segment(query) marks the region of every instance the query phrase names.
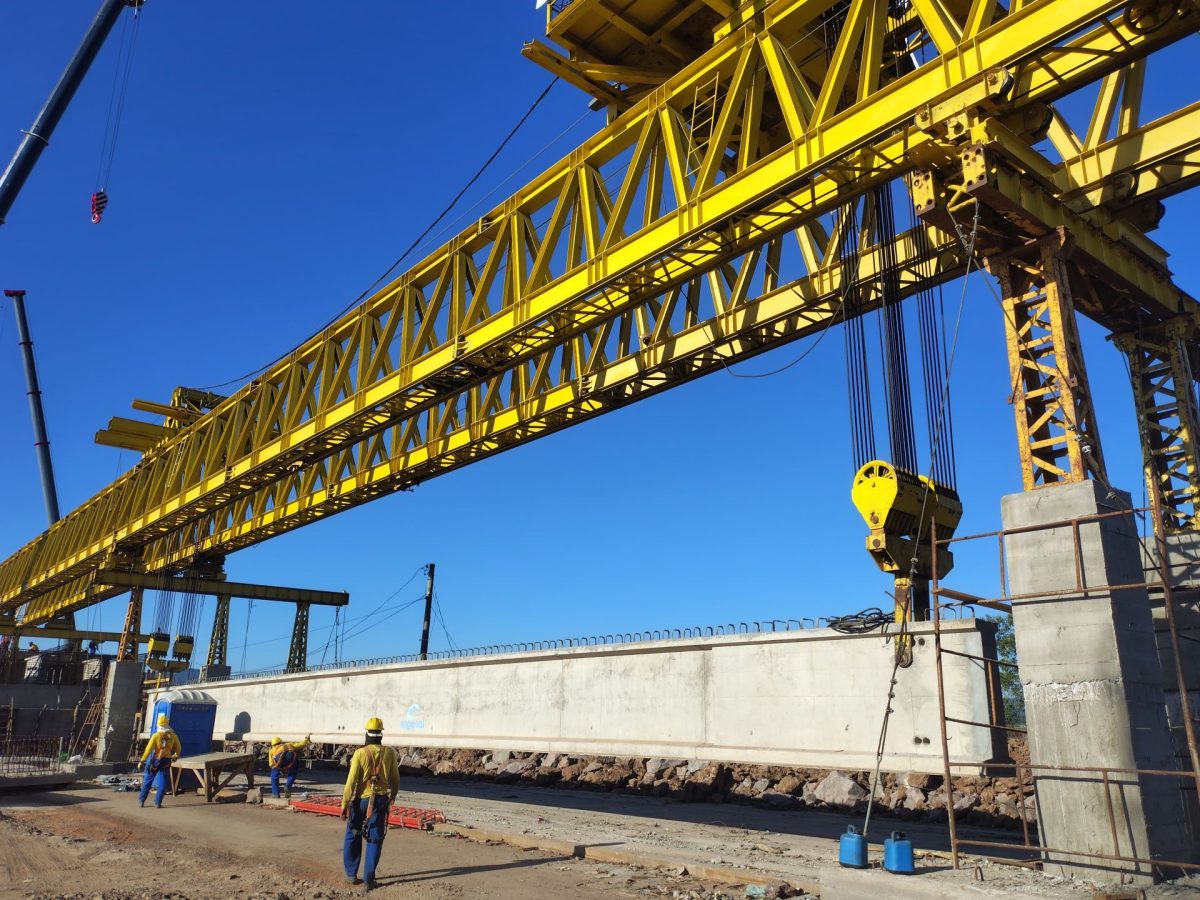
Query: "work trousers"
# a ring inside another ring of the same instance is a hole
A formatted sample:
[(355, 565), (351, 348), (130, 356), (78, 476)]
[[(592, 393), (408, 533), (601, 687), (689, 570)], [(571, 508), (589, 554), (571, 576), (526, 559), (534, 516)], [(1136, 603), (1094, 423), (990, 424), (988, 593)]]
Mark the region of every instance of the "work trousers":
[(277, 767), (272, 767), (270, 777), (273, 796), (277, 798), (281, 796), (280, 787), (279, 783), (281, 775), (285, 776), (285, 789), (290, 792), (294, 784), (296, 777), (296, 766), (289, 769), (281, 769)]
[(384, 795), (376, 795), (371, 817), (367, 822), (368, 798), (360, 798), (349, 806), (344, 845), (344, 866), (347, 877), (357, 876), (362, 855), (362, 842), (366, 839), (366, 851), (363, 869), (363, 879), (368, 882), (374, 881), (382, 845), (386, 832), (386, 823), (390, 799)]
[(146, 761), (144, 770), (143, 781), (139, 796), (139, 802), (144, 804), (150, 792), (152, 784), (157, 783), (157, 789), (155, 799), (155, 807), (161, 807), (163, 796), (169, 777), (171, 762), (170, 758), (156, 759), (152, 757)]

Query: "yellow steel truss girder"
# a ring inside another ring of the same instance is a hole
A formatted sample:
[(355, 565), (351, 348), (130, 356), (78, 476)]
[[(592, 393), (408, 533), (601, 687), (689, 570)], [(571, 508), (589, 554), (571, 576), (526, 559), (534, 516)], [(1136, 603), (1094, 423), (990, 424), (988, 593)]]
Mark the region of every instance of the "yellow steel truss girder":
[[(690, 318), (681, 311), (686, 298), (672, 297), (649, 302), (614, 322), (609, 348), (592, 347), (580, 368), (570, 346), (561, 346), (524, 365), (525, 378), (511, 371), (447, 397), (421, 421), (413, 420), (361, 441), (348, 450), (313, 462), (315, 488), (303, 488), (300, 475), (260, 490), (191, 524), (181, 537), (171, 536), (148, 546), (144, 561), (150, 569), (172, 569), (196, 552), (207, 552), (213, 548), (239, 549), (427, 479), (754, 356), (774, 346), (825, 330), (840, 319), (844, 273), (836, 255), (836, 236), (826, 243), (819, 268), (803, 279), (716, 312), (712, 296), (692, 305)], [(931, 228), (918, 240), (914, 231), (899, 234), (894, 244), (902, 294), (910, 294), (919, 284), (940, 283), (962, 274), (966, 263), (958, 242)], [(72, 608), (104, 597), (103, 591), (70, 584), (32, 602), (31, 609)], [(875, 246), (866, 248), (859, 261), (859, 277), (864, 283), (863, 312), (877, 307), (882, 297), (870, 288), (877, 279), (884, 254)], [(560, 367), (558, 355), (574, 357)]]
[(1200, 182), (1200, 101), (1140, 127), (1126, 131), (1108, 141), (1086, 149), (1059, 166), (1056, 179), (1068, 198), (1083, 197), (1093, 206), (1111, 202), (1124, 203), (1137, 199), (1156, 199), (1185, 190)]
[[(484, 219), (476, 231), (462, 234), (145, 459), (137, 468), (0, 566), (0, 603), (10, 607), (86, 574), (116, 547), (135, 548), (281, 478), (297, 467), (437, 403), (439, 397), (576, 337), (584, 331), (788, 228), (835, 198), (823, 171), (850, 182), (863, 172), (898, 175), (937, 149), (929, 137), (903, 128), (921, 108), (971, 86), (997, 65), (1016, 68), (1021, 102), (1045, 102), (1116, 68), (1189, 26), (1182, 13), (1164, 29), (1145, 36), (1106, 16), (1122, 7), (1118, 2), (1043, 0), (1003, 19), (969, 41), (841, 111), (826, 103), (826, 119), (794, 132), (807, 111), (791, 109), (789, 143), (762, 158), (737, 153), (742, 168), (710, 186), (693, 181), (683, 111), (698, 85), (732, 79), (746, 53), (758, 53), (762, 37), (749, 27), (733, 33), (702, 58), (643, 99), (616, 122)], [(671, 177), (645, 179), (658, 192), (644, 201), (661, 214), (647, 224), (608, 218), (614, 204), (603, 182), (605, 165), (617, 167), (643, 136), (656, 129), (654, 157)], [(506, 277), (502, 291), (489, 295), (500, 271), (521, 267), (529, 256), (537, 282)], [(755, 91), (766, 78), (779, 103), (789, 104), (794, 93), (771, 81), (772, 69), (755, 67)], [(568, 207), (579, 214), (558, 216), (559, 231), (528, 228), (538, 215)], [(776, 3), (778, 24), (822, 4)], [(899, 152), (861, 151), (864, 144), (887, 134), (881, 145)], [(1109, 56), (1095, 52), (1104, 42), (1116, 42)], [(1100, 20), (1090, 33), (1071, 38)]]

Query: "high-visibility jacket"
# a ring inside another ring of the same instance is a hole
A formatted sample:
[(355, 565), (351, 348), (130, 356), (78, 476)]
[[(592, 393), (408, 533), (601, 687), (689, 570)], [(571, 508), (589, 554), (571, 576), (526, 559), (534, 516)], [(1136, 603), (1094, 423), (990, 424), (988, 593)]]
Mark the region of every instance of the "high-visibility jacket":
[(369, 744), (358, 749), (353, 755), (343, 794), (342, 807), (347, 808), (354, 799), (365, 798), (372, 794), (389, 796), (389, 800), (394, 800), (399, 788), (399, 774), (398, 761), (393, 748), (375, 744)]
[[(297, 742), (284, 742), (270, 747), (268, 757), (270, 768), (280, 768), (284, 755), (290, 751), (302, 750), (306, 747), (308, 742), (305, 739)], [(290, 768), (295, 765), (296, 759), (293, 757), (291, 765), (286, 767)]]
[(174, 758), (179, 756), (181, 752), (181, 744), (175, 732), (168, 727), (157, 731), (151, 736), (147, 743), (140, 761), (143, 765), (152, 754), (157, 761), (166, 758)]

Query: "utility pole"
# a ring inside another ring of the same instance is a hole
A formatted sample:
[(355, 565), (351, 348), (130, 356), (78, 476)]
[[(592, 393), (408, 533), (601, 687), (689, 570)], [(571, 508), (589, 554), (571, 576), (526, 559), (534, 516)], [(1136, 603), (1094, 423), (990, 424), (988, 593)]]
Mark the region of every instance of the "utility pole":
[(12, 299), (16, 317), (18, 334), (27, 384), (27, 391), (45, 507), (48, 519), (48, 525), (52, 526), (60, 517), (55, 481), (34, 354), (24, 303), (25, 291), (6, 289), (4, 295)]
[(427, 566), (427, 585), (419, 659), (427, 660), (433, 596), (435, 571), (435, 564), (430, 562)]
[(30, 129), (26, 131), (8, 166), (0, 178), (0, 225), (2, 225), (12, 205), (35, 165), (72, 98), (124, 8), (140, 6), (144, 0), (104, 0), (82, 41), (59, 79)]

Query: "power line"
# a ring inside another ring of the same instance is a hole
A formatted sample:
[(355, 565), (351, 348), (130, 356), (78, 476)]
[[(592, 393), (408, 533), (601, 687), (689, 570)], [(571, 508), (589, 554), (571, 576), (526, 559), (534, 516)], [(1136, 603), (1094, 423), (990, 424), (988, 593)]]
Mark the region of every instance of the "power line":
[[(351, 623), (360, 623), (374, 615), (398, 595), (423, 571), (424, 566), (416, 568), (408, 579), (372, 611), (361, 616), (340, 623), (343, 627)], [(231, 650), (243, 649), (242, 667), (244, 671), (245, 664), (245, 648), (249, 647), (258, 646), (290, 640), (290, 636), (282, 636), (231, 647)], [(330, 625), (309, 631), (334, 630), (338, 627), (339, 623), (335, 617), (335, 622)], [(247, 617), (247, 642), (249, 627), (249, 611)], [(250, 601), (251, 610), (254, 601)]]
[[(433, 221), (409, 246), (374, 282), (321, 327), (320, 331), (327, 329), (346, 313), (364, 300), (397, 269), (454, 207), (462, 197), (486, 171), (537, 108), (559, 80), (556, 75), (547, 85), (478, 170)], [(196, 388), (200, 390), (211, 390), (239, 383), (260, 374), (286, 357), (286, 353), (257, 369), (221, 383)]]

